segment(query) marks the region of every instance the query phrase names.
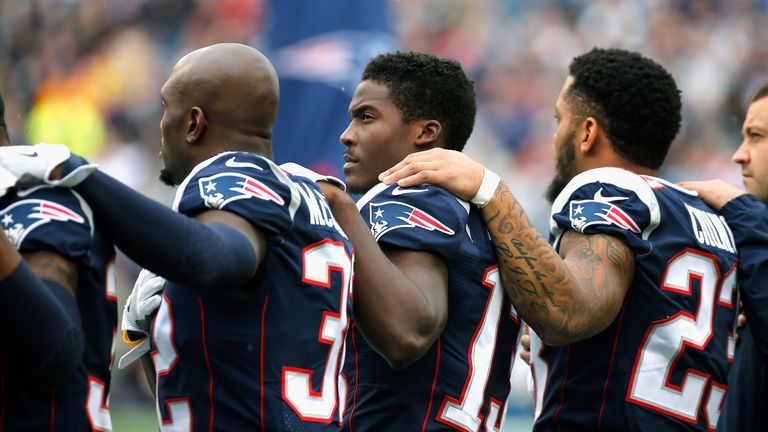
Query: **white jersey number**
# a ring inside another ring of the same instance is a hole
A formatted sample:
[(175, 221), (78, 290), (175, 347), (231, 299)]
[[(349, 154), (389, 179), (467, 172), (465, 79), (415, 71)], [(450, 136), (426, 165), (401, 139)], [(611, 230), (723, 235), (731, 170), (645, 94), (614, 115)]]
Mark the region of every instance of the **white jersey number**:
[[(486, 269), (482, 284), (490, 290), (484, 315), (474, 334), (469, 351), (469, 375), (466, 379), (462, 393), (459, 400), (446, 396), (438, 413), (438, 421), (448, 424), (463, 431), (479, 432), (483, 419), (479, 412), (485, 403), (484, 398), (485, 390), (491, 371), (499, 321), (502, 315), (504, 292), (498, 269), (498, 264)], [(494, 430), (499, 411), (503, 404), (491, 399), (489, 403), (489, 415), (486, 421), (486, 430)]]
[[(711, 340), (713, 333), (714, 310), (720, 275), (716, 260), (712, 255), (689, 249), (671, 259), (665, 271), (662, 286), (662, 290), (691, 295), (692, 280), (699, 280), (700, 298), (696, 315), (682, 311), (666, 319), (653, 323), (647, 332), (636, 360), (627, 395), (629, 401), (691, 423), (696, 424), (710, 376), (700, 371), (688, 368), (679, 386), (669, 382), (673, 370), (685, 349), (703, 350)], [(722, 399), (725, 391), (723, 386), (714, 382), (706, 406), (706, 418), (713, 428), (720, 410), (712, 408)], [(724, 283), (724, 289), (731, 290), (733, 286)]]
[(341, 296), (339, 308), (339, 313), (324, 311), (320, 326), (319, 342), (330, 345), (324, 372), (321, 391), (317, 392), (312, 389), (311, 379), (314, 371), (295, 367), (284, 366), (282, 372), (282, 391), (283, 399), (303, 421), (326, 422), (331, 420), (337, 404), (338, 371), (342, 346), (347, 325), (347, 298), (351, 288), (353, 263), (343, 244), (329, 239), (306, 248), (303, 252), (303, 282), (323, 288), (330, 289), (332, 271), (341, 272), (343, 286), (339, 287)]

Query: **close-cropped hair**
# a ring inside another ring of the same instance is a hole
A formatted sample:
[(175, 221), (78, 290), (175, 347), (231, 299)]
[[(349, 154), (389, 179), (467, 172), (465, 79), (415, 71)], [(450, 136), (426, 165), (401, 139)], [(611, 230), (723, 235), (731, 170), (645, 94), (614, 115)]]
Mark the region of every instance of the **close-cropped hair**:
[(768, 96), (768, 81), (765, 81), (757, 87), (755, 91), (753, 92), (751, 98), (750, 96), (749, 104), (753, 103)]
[(362, 75), (362, 80), (370, 80), (386, 86), (393, 103), (400, 110), (402, 122), (409, 123), (419, 120), (436, 120), (441, 123), (444, 136), (445, 148), (458, 151), (462, 151), (473, 130), (476, 112), (474, 84), (466, 75), (458, 62), (454, 60), (442, 59), (430, 54), (410, 52), (397, 52), (377, 56), (368, 63)]
[(575, 79), (566, 94), (566, 100), (572, 105), (576, 118), (583, 119), (592, 116), (597, 120), (617, 153), (629, 162), (652, 169), (658, 169), (662, 164), (674, 139), (679, 131), (681, 122), (681, 100), (680, 91), (670, 73), (656, 62), (637, 53), (619, 49), (594, 49), (572, 60), (568, 73)]

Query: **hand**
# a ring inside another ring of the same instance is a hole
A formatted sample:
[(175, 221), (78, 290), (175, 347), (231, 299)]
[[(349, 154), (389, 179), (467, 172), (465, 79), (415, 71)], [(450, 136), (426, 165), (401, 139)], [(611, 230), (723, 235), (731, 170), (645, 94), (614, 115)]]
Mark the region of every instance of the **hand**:
[(352, 202), (352, 205), (355, 205), (350, 196), (344, 191), (340, 189), (335, 185), (326, 181), (318, 181), (317, 183), (320, 189), (328, 202), (328, 203), (333, 211), (334, 206), (339, 203), (343, 200), (348, 200)]
[(530, 366), (531, 362), (531, 343), (529, 327), (527, 325), (523, 325), (521, 329), (522, 333), (521, 337), (520, 342), (522, 348), (519, 354), (521, 359), (528, 365)]
[(159, 307), (161, 302), (161, 293), (164, 287), (165, 279), (154, 274), (143, 268), (135, 283), (134, 287), (125, 304), (122, 318), (121, 329), (124, 333), (123, 335), (124, 341), (130, 345), (134, 345), (148, 335), (152, 318)]
[(379, 175), (379, 180), (387, 184), (398, 183), (401, 187), (413, 186), (428, 183), (442, 187), (463, 200), (470, 201), (477, 193), (483, 180), (484, 172), (484, 167), (460, 152), (438, 148), (420, 152), (412, 153), (394, 166)]
[(305, 177), (320, 184), (322, 182), (329, 183), (342, 190), (346, 191), (346, 184), (334, 176), (326, 175), (322, 175), (307, 168), (291, 162), (280, 164), (280, 168), (293, 175)]
[(745, 193), (721, 180), (717, 179), (716, 180), (700, 181), (687, 181), (678, 183), (679, 186), (697, 192), (700, 198), (707, 204), (714, 209), (718, 211), (728, 202)]
[(43, 184), (66, 187), (72, 187), (78, 184), (98, 168), (95, 164), (90, 164), (84, 159), (71, 153), (66, 146), (59, 144), (39, 144), (32, 146), (10, 146), (0, 147), (0, 165), (10, 173), (18, 178), (17, 185), (23, 188), (27, 188)]
[(0, 166), (0, 198), (4, 196), (7, 193), (8, 189), (12, 188), (17, 182), (18, 178), (4, 168)]

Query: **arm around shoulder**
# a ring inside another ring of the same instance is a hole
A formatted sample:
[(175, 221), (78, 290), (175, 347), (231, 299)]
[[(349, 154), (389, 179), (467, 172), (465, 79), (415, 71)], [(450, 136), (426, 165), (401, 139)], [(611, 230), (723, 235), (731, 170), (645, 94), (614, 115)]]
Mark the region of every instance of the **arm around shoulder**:
[(339, 189), (319, 182), (331, 206), (334, 216), (355, 247), (355, 258), (354, 316), (357, 325), (368, 343), (395, 369), (403, 368), (419, 358), (430, 348), (442, 331), (447, 318), (447, 289), (448, 283), (446, 267), (439, 258), (429, 253), (392, 248), (382, 251), (351, 197)]

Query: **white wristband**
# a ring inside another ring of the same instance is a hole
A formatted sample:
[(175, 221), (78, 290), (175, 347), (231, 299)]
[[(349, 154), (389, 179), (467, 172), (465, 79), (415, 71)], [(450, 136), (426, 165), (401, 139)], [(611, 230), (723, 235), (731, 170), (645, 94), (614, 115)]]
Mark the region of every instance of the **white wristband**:
[(475, 196), (471, 199), (471, 203), (480, 208), (486, 207), (494, 195), (501, 180), (499, 176), (488, 168), (484, 167), (484, 172), (482, 181), (478, 191)]

